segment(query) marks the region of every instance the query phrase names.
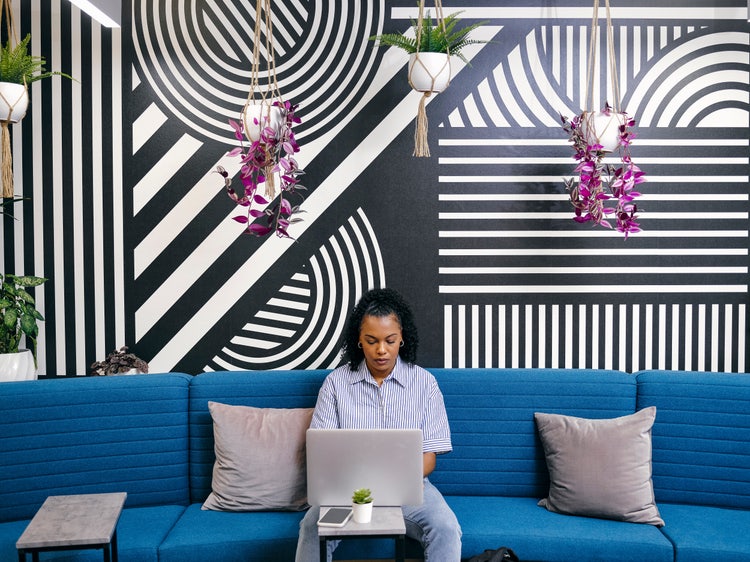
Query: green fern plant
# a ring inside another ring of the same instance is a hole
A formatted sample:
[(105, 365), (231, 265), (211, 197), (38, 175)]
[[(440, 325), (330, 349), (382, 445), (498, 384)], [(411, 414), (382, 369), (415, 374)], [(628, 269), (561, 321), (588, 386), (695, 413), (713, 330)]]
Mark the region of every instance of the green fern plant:
[[(455, 29), (460, 21), (458, 17), (461, 12), (450, 14), (443, 19), (443, 26), (435, 25), (428, 10), (427, 16), (422, 19), (421, 36), (419, 32), (419, 21), (412, 18), (411, 23), (414, 30), (414, 37), (408, 37), (398, 33), (388, 33), (368, 38), (378, 42), (378, 46), (393, 46), (403, 49), (408, 54), (419, 53), (446, 53), (458, 57), (469, 66), (469, 62), (461, 52), (467, 45), (488, 43), (487, 41), (472, 39), (468, 37), (473, 30), (487, 23), (487, 21), (476, 22), (465, 27)], [(416, 43), (419, 36), (419, 45)]]
[(64, 73), (55, 71), (45, 71), (44, 66), (46, 62), (44, 57), (30, 55), (27, 50), (31, 38), (29, 34), (12, 48), (9, 41), (0, 48), (0, 82), (7, 82), (19, 84), (29, 84), (38, 80), (54, 76), (60, 76), (72, 79), (72, 77)]

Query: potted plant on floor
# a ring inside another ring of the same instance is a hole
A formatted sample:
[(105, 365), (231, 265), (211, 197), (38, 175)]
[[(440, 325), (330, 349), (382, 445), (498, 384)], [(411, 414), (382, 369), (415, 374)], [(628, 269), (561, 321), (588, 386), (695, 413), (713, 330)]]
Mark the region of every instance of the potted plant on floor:
[(360, 523), (367, 523), (371, 522), (373, 504), (373, 500), (370, 489), (364, 488), (354, 490), (352, 497), (352, 504), (353, 512), (352, 517), (355, 522)]
[(128, 352), (128, 346), (122, 346), (122, 347), (109, 353), (104, 360), (95, 362), (90, 366), (91, 374), (103, 376), (109, 375), (132, 374), (147, 374), (149, 369), (148, 363), (134, 354)]
[[(44, 317), (36, 310), (34, 298), (26, 289), (38, 286), (44, 283), (47, 279), (33, 276), (18, 276), (11, 274), (0, 274), (0, 381), (36, 379), (36, 356), (38, 329), (37, 321), (43, 321)], [(30, 349), (19, 349), (22, 336)]]

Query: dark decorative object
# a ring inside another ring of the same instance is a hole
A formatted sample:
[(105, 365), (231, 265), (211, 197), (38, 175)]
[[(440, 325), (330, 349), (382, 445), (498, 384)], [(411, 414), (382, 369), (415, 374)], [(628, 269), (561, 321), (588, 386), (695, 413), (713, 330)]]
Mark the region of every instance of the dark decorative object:
[(148, 363), (132, 353), (128, 353), (128, 347), (124, 346), (108, 354), (104, 360), (95, 362), (90, 367), (92, 375), (113, 375), (125, 373), (135, 370), (139, 373), (148, 374)]

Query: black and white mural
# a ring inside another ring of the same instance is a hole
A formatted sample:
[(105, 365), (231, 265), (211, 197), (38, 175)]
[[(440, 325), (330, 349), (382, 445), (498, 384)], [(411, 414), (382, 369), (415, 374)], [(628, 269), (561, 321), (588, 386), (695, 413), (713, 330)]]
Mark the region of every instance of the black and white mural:
[[(237, 145), (228, 119), (238, 119), (250, 82), (255, 2), (248, 0), (129, 0), (123, 30), (102, 29), (64, 1), (24, 0), (19, 13), (53, 68), (70, 69), (80, 82), (45, 84), (32, 93), (32, 114), (13, 132), (19, 162), (16, 181), (30, 197), (3, 229), (4, 267), (49, 277), (39, 298), (45, 309), (40, 371), (49, 375), (84, 375), (87, 365), (123, 343), (150, 362), (152, 371), (333, 367), (338, 361), (338, 342), (347, 312), (366, 288), (388, 285), (402, 292), (416, 309), (421, 337), (419, 364), (430, 367), (592, 367), (635, 371), (646, 368), (747, 371), (750, 204), (750, 25), (745, 1), (612, 1), (621, 106), (637, 120), (633, 157), (646, 174), (638, 209), (643, 231), (625, 239), (617, 232), (575, 223), (563, 182), (576, 166), (559, 118), (579, 114), (585, 104), (592, 3), (482, 0), (442, 2), (445, 13), (460, 11), (465, 22), (486, 21), (472, 36), (489, 42), (466, 50), (469, 66), (454, 57), (451, 87), (428, 99), (430, 158), (413, 158), (414, 122), (420, 97), (406, 82), (406, 54), (375, 47), (369, 36), (408, 29), (417, 12), (414, 0), (274, 1), (274, 30), (277, 77), (284, 98), (299, 104), (298, 159), (306, 173), (303, 221), (290, 227), (295, 240), (249, 237), (231, 217), (236, 213), (216, 166), (236, 174), (240, 162), (226, 153)], [(612, 100), (603, 32), (594, 76), (596, 105)]]

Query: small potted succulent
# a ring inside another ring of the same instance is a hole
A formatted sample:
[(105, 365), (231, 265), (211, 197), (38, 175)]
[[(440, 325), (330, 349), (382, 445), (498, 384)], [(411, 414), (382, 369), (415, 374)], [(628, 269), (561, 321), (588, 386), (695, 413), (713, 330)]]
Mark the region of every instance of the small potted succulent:
[[(574, 159), (579, 163), (575, 169), (576, 176), (563, 180), (575, 212), (574, 220), (580, 223), (591, 222), (595, 225), (614, 228), (608, 219), (615, 219), (615, 229), (626, 237), (641, 230), (636, 213), (637, 207), (633, 200), (641, 195), (635, 188), (645, 181), (645, 174), (633, 163), (630, 153), (630, 145), (635, 135), (631, 130), (635, 123), (625, 112), (615, 112), (606, 102), (601, 114), (606, 118), (616, 113), (615, 124), (607, 120), (607, 127), (612, 127), (615, 141), (602, 139), (603, 130), (596, 132), (596, 116), (586, 112), (569, 119), (561, 115), (563, 129), (567, 134), (575, 152)], [(619, 162), (615, 166), (605, 162), (605, 157), (615, 155)]]
[(388, 33), (368, 38), (377, 42), (377, 46), (393, 46), (403, 49), (410, 57), (408, 68), (409, 81), (414, 89), (421, 92), (441, 92), (449, 85), (451, 75), (450, 56), (457, 56), (468, 65), (469, 63), (461, 51), (465, 47), (472, 44), (486, 43), (487, 41), (469, 39), (469, 33), (487, 22), (478, 22), (456, 29), (460, 21), (458, 15), (462, 12), (456, 12), (445, 17), (442, 22), (434, 23), (428, 11), (427, 16), (419, 21), (412, 18), (411, 22), (415, 37), (406, 36), (399, 33)]
[(373, 504), (373, 500), (370, 489), (364, 488), (359, 488), (354, 491), (352, 497), (352, 506), (353, 512), (352, 517), (355, 522), (360, 523), (367, 523), (371, 522)]
[(109, 375), (132, 374), (147, 374), (149, 369), (148, 364), (145, 360), (141, 359), (132, 353), (128, 353), (128, 347), (124, 346), (108, 354), (104, 360), (92, 363), (90, 367), (91, 374), (103, 376)]
[[(38, 329), (37, 321), (43, 321), (44, 317), (36, 308), (35, 299), (26, 289), (36, 287), (46, 282), (45, 278), (30, 276), (17, 276), (9, 273), (4, 275), (0, 273), (0, 380), (19, 380), (36, 378), (36, 357)], [(22, 336), (30, 349), (19, 349)]]
[[(304, 175), (293, 155), (300, 151), (291, 127), (301, 122), (296, 113), (297, 106), (288, 102), (274, 101), (267, 114), (262, 112), (253, 116), (244, 110), (240, 122), (229, 120), (237, 139), (242, 144), (227, 155), (240, 157), (242, 164), (240, 171), (240, 186), (234, 186), (228, 172), (220, 165), (216, 171), (224, 178), (226, 193), (245, 212), (232, 218), (240, 224), (246, 225), (245, 232), (260, 237), (273, 233), (280, 237), (291, 238), (288, 229), (291, 224), (303, 220), (296, 216), (301, 212), (299, 204), (293, 205), (289, 200), (295, 196), (302, 200), (301, 192), (306, 189), (300, 182), (299, 176)], [(280, 180), (278, 199), (273, 206), (269, 206), (276, 196), (273, 177), (278, 172)], [(266, 183), (265, 195), (258, 193), (259, 185)]]

